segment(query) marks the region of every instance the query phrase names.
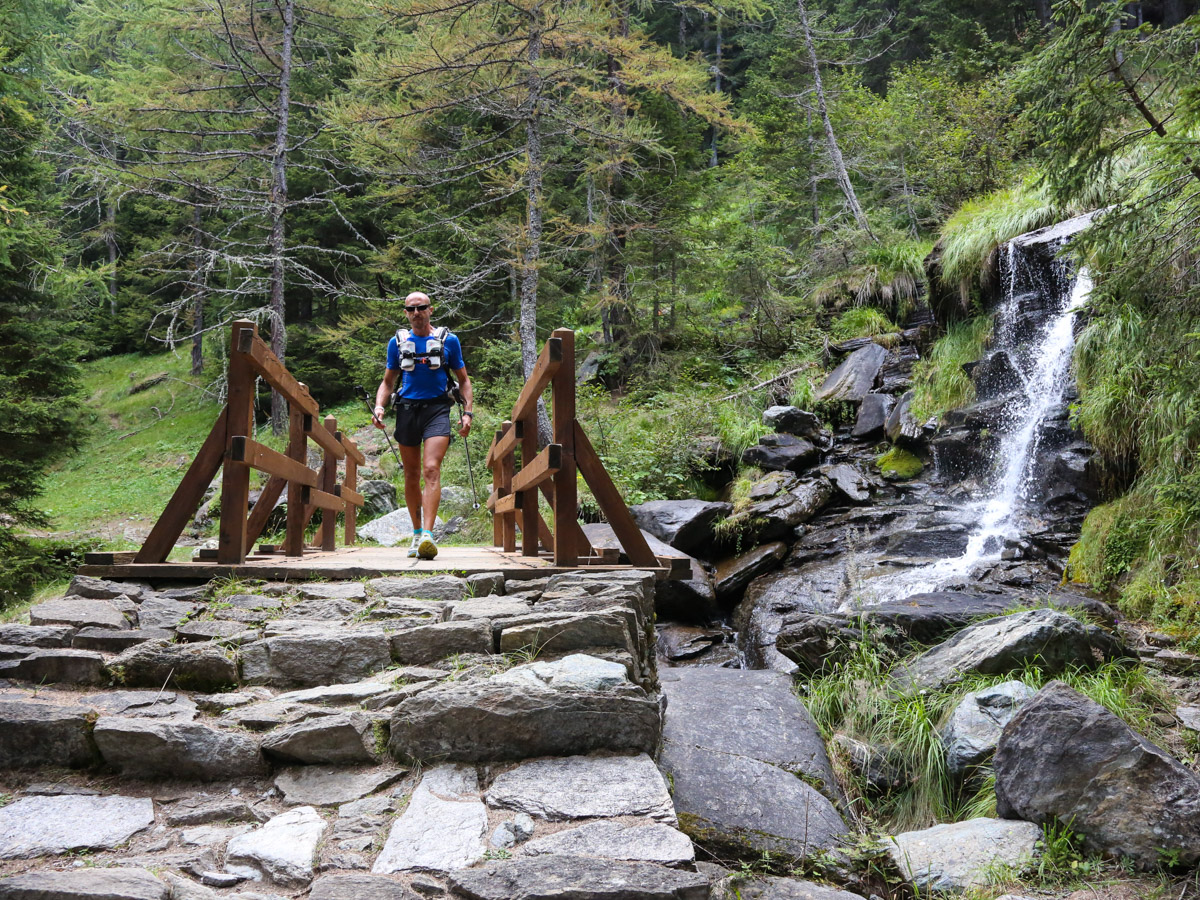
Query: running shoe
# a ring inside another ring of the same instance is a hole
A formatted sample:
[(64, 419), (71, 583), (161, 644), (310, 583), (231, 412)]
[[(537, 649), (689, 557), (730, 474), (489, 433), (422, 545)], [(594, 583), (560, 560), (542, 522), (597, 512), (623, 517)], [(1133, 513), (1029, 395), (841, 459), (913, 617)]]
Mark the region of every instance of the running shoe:
[(407, 554), (407, 558), (417, 558), (419, 555), (418, 549), (421, 542), (421, 539), (424, 533), (422, 529), (416, 529), (413, 533), (409, 548)]
[(417, 554), (421, 559), (430, 560), (434, 559), (438, 553), (438, 548), (434, 539), (433, 533), (425, 529), (421, 536), (417, 549)]

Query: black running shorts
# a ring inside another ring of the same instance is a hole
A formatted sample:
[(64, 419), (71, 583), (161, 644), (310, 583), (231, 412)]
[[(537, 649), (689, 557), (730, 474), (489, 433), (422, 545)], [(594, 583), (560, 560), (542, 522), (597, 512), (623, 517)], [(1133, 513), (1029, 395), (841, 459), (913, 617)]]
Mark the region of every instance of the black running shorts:
[(451, 437), (451, 428), (449, 419), (450, 405), (442, 403), (432, 403), (424, 404), (401, 401), (397, 405), (397, 415), (395, 437), (398, 443), (403, 446), (416, 447), (428, 438), (442, 436)]

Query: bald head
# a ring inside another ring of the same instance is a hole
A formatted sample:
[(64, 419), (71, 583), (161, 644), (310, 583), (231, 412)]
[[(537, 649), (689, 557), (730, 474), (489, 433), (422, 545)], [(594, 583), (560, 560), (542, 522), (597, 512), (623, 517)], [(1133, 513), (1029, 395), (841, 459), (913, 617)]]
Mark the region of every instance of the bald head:
[(405, 299), (405, 304), (417, 302), (426, 303), (431, 303), (430, 299), (426, 293), (415, 291), (409, 294)]

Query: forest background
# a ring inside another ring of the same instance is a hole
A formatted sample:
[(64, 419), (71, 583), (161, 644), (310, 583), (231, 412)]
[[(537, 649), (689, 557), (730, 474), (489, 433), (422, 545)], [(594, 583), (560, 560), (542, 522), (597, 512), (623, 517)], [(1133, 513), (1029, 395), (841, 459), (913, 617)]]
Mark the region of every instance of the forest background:
[[(13, 603), (73, 557), (80, 542), (45, 536), (77, 527), (42, 491), (106, 425), (87, 401), (109, 363), (172, 352), (182, 361), (170, 409), (151, 408), (164, 429), (220, 399), (229, 321), (250, 316), (324, 407), (353, 406), (352, 386), (378, 382), (384, 344), (399, 323), (398, 299), (417, 287), (434, 297), (436, 317), (461, 336), (487, 427), (510, 404), (550, 329), (573, 327), (599, 374), (583, 405), (604, 433), (605, 460), (630, 501), (703, 493), (694, 438), (714, 434), (735, 452), (757, 438), (767, 392), (804, 407), (828, 362), (828, 342), (894, 332), (928, 307), (942, 336), (917, 371), (917, 410), (928, 417), (973, 399), (962, 364), (978, 357), (988, 337), (1000, 246), (1013, 236), (1093, 208), (1108, 210), (1072, 248), (1097, 281), (1074, 358), (1080, 393), (1074, 416), (1101, 454), (1112, 499), (1089, 516), (1068, 575), (1118, 595), (1127, 610), (1188, 628), (1200, 619), (1200, 96), (1196, 78), (1200, 23), (1195, 0), (1130, 3), (1034, 0), (657, 0), (305, 0), (0, 0), (0, 593)], [(161, 441), (137, 460), (151, 470), (177, 449)], [(262, 427), (283, 421), (279, 401), (261, 396)], [(796, 374), (757, 391), (750, 387), (788, 371)]]

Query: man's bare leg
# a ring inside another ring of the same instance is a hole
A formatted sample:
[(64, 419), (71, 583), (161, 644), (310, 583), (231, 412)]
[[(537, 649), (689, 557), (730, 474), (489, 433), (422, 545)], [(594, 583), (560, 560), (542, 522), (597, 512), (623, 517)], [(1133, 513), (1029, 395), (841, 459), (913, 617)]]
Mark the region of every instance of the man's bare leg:
[[(427, 438), (424, 443), (423, 462), (424, 488), (423, 493), (423, 512), (425, 521), (424, 528), (429, 531), (433, 531), (440, 502), (441, 492), (440, 475), (442, 462), (449, 446), (450, 439), (447, 435)], [(407, 494), (407, 478), (406, 480), (406, 496)], [(407, 473), (407, 461), (405, 465)]]
[(404, 476), (404, 500), (410, 516), (414, 532), (422, 528), (421, 447), (399, 446)]

